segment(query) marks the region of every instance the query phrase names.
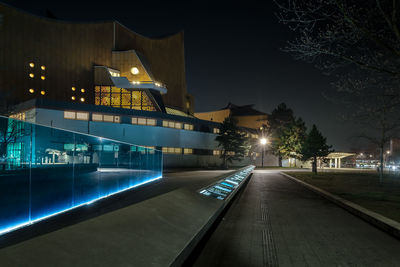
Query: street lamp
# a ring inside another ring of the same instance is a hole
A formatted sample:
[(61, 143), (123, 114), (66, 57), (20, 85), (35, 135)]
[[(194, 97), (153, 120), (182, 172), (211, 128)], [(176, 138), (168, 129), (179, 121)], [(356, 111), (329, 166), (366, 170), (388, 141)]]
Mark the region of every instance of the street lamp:
[(267, 143), (267, 139), (265, 138), (261, 138), (260, 140), (260, 144), (261, 144), (263, 149), (262, 150), (262, 168), (263, 166), (264, 156), (265, 146)]

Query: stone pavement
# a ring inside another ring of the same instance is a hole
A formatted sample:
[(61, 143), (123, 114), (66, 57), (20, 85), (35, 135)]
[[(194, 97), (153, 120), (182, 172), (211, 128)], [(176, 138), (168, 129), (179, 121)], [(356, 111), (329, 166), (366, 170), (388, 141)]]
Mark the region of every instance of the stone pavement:
[(334, 204), (279, 174), (278, 170), (256, 170), (244, 191), (235, 201), (198, 256), (194, 266), (400, 266), (400, 241), (394, 238), (347, 212)]

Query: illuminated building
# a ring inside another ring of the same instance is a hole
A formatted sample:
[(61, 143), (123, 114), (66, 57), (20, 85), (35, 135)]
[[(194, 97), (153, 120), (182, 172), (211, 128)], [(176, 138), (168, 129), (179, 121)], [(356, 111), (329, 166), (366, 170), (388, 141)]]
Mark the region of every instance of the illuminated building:
[[(132, 31), (117, 21), (79, 23), (62, 21), (36, 16), (0, 3), (0, 51), (5, 51), (0, 58), (0, 65), (8, 68), (0, 68), (0, 94), (9, 101), (16, 104), (41, 96), (40, 91), (45, 91), (46, 99), (68, 102), (73, 102), (72, 95), (77, 99), (85, 98), (85, 103), (133, 109), (138, 109), (165, 112), (165, 106), (193, 114), (193, 97), (187, 93), (186, 87), (185, 72), (183, 32), (159, 39), (153, 39), (145, 37)], [(26, 94), (30, 88), (34, 89), (34, 93)]]
[[(107, 138), (162, 150), (165, 155), (163, 161), (165, 166), (217, 166), (221, 164), (221, 151), (215, 139), (221, 123), (202, 120), (194, 116), (194, 98), (187, 92), (185, 76), (184, 37), (183, 32), (159, 39), (148, 38), (134, 32), (116, 21), (80, 23), (73, 23), (36, 16), (0, 3), (0, 51), (8, 51), (0, 55), (0, 66), (8, 66), (0, 69), (0, 94), (7, 102), (15, 105), (15, 116), (23, 117), (27, 121), (49, 126)], [(251, 131), (251, 138), (258, 138), (257, 131)], [(251, 162), (241, 161), (240, 166)]]

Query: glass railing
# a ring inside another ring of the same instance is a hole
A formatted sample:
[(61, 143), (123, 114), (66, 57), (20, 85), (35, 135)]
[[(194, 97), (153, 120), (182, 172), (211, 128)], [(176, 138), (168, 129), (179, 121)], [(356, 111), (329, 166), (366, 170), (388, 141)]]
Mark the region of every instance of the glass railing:
[(0, 116), (0, 235), (8, 232), (80, 206), (85, 205), (109, 196), (162, 178), (162, 152), (157, 150), (88, 135), (38, 125)]

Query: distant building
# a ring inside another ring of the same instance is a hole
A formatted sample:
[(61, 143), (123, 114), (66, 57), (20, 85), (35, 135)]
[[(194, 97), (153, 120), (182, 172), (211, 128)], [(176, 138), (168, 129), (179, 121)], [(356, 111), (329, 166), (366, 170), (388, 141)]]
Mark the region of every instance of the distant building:
[(200, 119), (205, 120), (222, 123), (224, 119), (230, 116), (236, 118), (240, 127), (244, 127), (248, 128), (257, 129), (257, 130), (268, 125), (268, 114), (257, 110), (252, 107), (255, 105), (248, 105), (240, 106), (230, 103), (225, 107), (215, 111), (203, 112), (195, 113), (195, 117)]

